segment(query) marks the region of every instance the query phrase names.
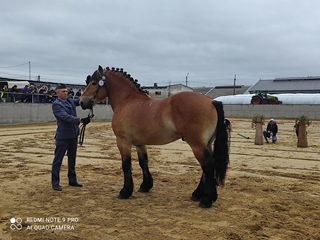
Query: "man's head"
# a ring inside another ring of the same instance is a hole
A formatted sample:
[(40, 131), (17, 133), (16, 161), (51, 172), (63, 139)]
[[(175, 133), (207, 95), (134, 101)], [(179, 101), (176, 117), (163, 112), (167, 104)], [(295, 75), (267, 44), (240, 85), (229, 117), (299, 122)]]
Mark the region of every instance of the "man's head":
[(68, 93), (67, 88), (65, 84), (57, 84), (57, 86), (55, 90), (56, 93), (59, 99), (65, 100), (67, 99), (67, 95)]
[(7, 87), (7, 85), (4, 85), (5, 90)]
[(272, 117), (270, 120), (271, 125), (272, 123), (273, 125), (275, 121)]
[(27, 85), (25, 85), (26, 90), (28, 88), (30, 87)]

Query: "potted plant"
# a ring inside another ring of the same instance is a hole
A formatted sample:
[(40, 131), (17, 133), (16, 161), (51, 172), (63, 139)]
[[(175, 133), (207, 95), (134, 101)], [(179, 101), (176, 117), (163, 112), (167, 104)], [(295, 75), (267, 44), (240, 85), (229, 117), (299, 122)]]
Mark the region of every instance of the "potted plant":
[(263, 145), (263, 141), (262, 126), (264, 124), (264, 120), (265, 120), (264, 116), (259, 114), (255, 114), (252, 118), (252, 120), (251, 127), (256, 130), (255, 135), (255, 145)]
[(254, 114), (253, 118), (252, 116), (252, 120), (251, 127), (254, 129), (256, 129), (256, 124), (258, 123), (262, 123), (264, 126), (264, 122), (265, 118), (263, 115), (258, 114)]
[(299, 117), (298, 116), (295, 120), (295, 124), (294, 127), (296, 128), (296, 132), (298, 137), (298, 141), (297, 146), (300, 147), (308, 147), (307, 140), (306, 128), (312, 123), (308, 117), (307, 118), (306, 113), (304, 113), (304, 114)]

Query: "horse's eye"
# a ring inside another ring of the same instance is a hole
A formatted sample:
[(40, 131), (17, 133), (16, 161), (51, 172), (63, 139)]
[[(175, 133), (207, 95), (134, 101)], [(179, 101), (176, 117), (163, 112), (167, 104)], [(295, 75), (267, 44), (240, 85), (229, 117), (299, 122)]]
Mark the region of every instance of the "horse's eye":
[(92, 82), (93, 87), (94, 86), (97, 85), (97, 82)]

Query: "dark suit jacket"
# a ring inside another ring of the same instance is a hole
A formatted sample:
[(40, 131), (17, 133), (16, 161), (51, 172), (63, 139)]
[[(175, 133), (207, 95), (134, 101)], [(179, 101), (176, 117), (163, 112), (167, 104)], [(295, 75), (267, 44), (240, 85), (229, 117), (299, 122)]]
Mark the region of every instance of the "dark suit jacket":
[(76, 106), (79, 106), (79, 99), (69, 99), (65, 100), (57, 99), (56, 100), (52, 105), (53, 113), (55, 116), (57, 120), (57, 129), (55, 137), (57, 139), (68, 139), (77, 138), (79, 134), (79, 130), (80, 118), (77, 117), (76, 110)]

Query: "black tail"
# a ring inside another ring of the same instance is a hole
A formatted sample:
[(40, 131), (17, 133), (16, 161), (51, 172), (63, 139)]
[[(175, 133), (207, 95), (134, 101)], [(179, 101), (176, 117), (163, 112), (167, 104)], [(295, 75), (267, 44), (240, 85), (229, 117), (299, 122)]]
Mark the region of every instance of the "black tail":
[(212, 102), (216, 109), (218, 116), (218, 120), (216, 130), (216, 136), (214, 144), (213, 156), (215, 163), (215, 177), (217, 181), (218, 186), (219, 184), (224, 185), (224, 182), (228, 165), (229, 163), (229, 158), (230, 136), (230, 121), (226, 119), (225, 119), (223, 107), (222, 102), (216, 101), (212, 101)]

